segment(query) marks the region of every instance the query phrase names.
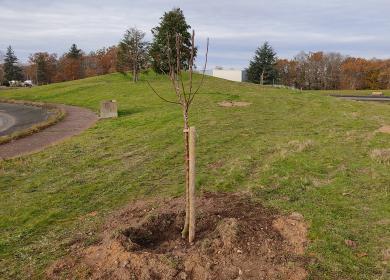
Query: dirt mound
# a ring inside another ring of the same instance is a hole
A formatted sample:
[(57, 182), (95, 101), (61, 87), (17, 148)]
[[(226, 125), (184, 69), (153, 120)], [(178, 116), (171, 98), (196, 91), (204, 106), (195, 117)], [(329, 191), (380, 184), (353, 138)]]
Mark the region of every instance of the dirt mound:
[(245, 107), (250, 105), (252, 104), (248, 102), (238, 101), (223, 101), (217, 104), (222, 107)]
[(46, 272), (49, 279), (159, 279), (163, 280), (174, 279), (284, 279), (300, 280), (308, 277), (303, 265), (308, 261), (303, 255), (306, 239), (306, 228), (302, 215), (294, 214), (288, 217), (282, 217), (256, 203), (252, 202), (249, 197), (239, 194), (215, 194), (207, 193), (197, 199), (198, 207), (196, 241), (192, 246), (182, 239), (180, 234), (184, 218), (184, 199), (139, 201), (112, 217), (105, 227), (101, 235), (102, 239), (98, 244), (85, 248), (74, 245), (74, 250), (71, 255), (53, 264)]
[(292, 248), (295, 253), (300, 255), (304, 254), (305, 249), (307, 241), (307, 228), (302, 215), (295, 212), (287, 217), (280, 217), (273, 221), (273, 227), (278, 230), (281, 234), (290, 244)]

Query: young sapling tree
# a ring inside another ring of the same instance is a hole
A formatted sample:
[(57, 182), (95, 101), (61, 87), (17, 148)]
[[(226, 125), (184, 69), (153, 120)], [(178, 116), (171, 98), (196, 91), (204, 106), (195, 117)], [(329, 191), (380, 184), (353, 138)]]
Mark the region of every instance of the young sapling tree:
[[(167, 74), (172, 84), (177, 99), (170, 100), (164, 97), (156, 90), (152, 86), (148, 80), (147, 83), (156, 95), (165, 102), (176, 104), (181, 106), (183, 117), (184, 149), (185, 147), (185, 192), (186, 196), (185, 211), (185, 221), (182, 233), (183, 238), (188, 238), (189, 242), (192, 243), (195, 237), (195, 209), (194, 186), (195, 182), (194, 167), (195, 161), (190, 159), (190, 154), (194, 154), (194, 138), (191, 142), (191, 144), (193, 151), (190, 151), (190, 131), (195, 134), (195, 127), (190, 128), (189, 115), (190, 108), (196, 95), (201, 87), (203, 83), (208, 59), (209, 39), (207, 41), (205, 61), (200, 82), (197, 87), (194, 87), (193, 82), (193, 75), (195, 54), (196, 50), (195, 41), (195, 33), (193, 30), (191, 38), (190, 55), (188, 62), (188, 80), (187, 82), (183, 76), (183, 67), (182, 63), (183, 47), (183, 42), (181, 34), (176, 34), (175, 39), (175, 50), (172, 50), (168, 41), (167, 49), (168, 65), (169, 70)], [(175, 51), (175, 59), (173, 59), (172, 51)]]

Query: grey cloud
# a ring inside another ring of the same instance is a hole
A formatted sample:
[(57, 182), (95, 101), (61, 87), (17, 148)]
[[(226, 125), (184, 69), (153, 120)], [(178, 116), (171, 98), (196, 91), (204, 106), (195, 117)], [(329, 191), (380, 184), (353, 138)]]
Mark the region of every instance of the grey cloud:
[[(127, 27), (135, 26), (147, 32), (147, 39), (151, 39), (150, 29), (157, 25), (164, 11), (177, 7), (182, 8), (190, 25), (197, 31), (198, 45), (203, 54), (206, 36), (211, 38), (210, 67), (217, 65), (229, 67), (245, 67), (257, 46), (267, 40), (274, 46), (280, 57), (292, 57), (300, 51), (313, 51), (317, 50), (336, 51), (346, 54), (368, 57), (390, 57), (390, 51), (388, 51), (390, 23), (387, 19), (387, 14), (390, 9), (390, 3), (386, 0), (347, 0), (309, 1), (305, 0), (243, 1), (216, 0), (212, 1), (166, 1), (134, 0), (130, 1), (114, 0), (108, 2), (100, 0), (64, 1), (33, 0), (29, 1), (7, 0), (0, 0), (0, 50), (5, 50), (6, 46), (11, 44), (20, 58), (25, 61), (31, 52), (44, 51), (63, 53), (74, 41), (87, 52), (105, 46), (116, 44)], [(202, 55), (198, 60), (198, 64), (202, 62)]]

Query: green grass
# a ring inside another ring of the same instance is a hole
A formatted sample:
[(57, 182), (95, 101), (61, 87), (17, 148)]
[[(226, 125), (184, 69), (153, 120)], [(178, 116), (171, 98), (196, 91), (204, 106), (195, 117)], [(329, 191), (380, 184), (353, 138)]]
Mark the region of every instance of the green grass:
[[(366, 103), (340, 100), (312, 92), (295, 92), (236, 83), (208, 77), (191, 111), (191, 121), (197, 128), (198, 137), (197, 158), (197, 190), (226, 191), (251, 191), (258, 200), (283, 212), (297, 211), (303, 214), (310, 225), (310, 241), (308, 254), (318, 260), (308, 265), (312, 279), (384, 279), (389, 266), (383, 262), (382, 250), (390, 247), (390, 167), (369, 158), (373, 149), (390, 148), (390, 135), (373, 132), (384, 124), (390, 124), (390, 107), (386, 104)], [(147, 196), (175, 196), (183, 193), (182, 159), (183, 155), (181, 110), (176, 105), (164, 103), (153, 94), (143, 81), (133, 84), (119, 73), (82, 80), (33, 88), (0, 92), (2, 98), (8, 98), (78, 105), (97, 111), (101, 100), (116, 99), (119, 104), (119, 119), (100, 120), (96, 126), (78, 136), (36, 154), (0, 162), (0, 279), (41, 279), (46, 266), (58, 257), (63, 256), (73, 240), (85, 237), (92, 243), (95, 237), (87, 234), (94, 231), (108, 214), (135, 199)], [(166, 96), (172, 96), (170, 84), (160, 76), (149, 75), (148, 79)], [(224, 100), (252, 101), (252, 106), (239, 108), (221, 108), (217, 103)], [(355, 250), (343, 244), (346, 239), (355, 240), (359, 245)], [(97, 217), (87, 214), (97, 210)]]

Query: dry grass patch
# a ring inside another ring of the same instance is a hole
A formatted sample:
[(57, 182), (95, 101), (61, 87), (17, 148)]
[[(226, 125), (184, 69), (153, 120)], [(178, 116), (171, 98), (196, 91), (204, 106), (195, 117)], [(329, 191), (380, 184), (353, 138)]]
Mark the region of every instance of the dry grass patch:
[(312, 184), (316, 187), (320, 187), (328, 185), (331, 183), (332, 183), (332, 179), (327, 178), (323, 179), (317, 178), (312, 178), (311, 180)]
[(314, 146), (314, 141), (309, 139), (310, 140), (299, 141), (295, 140), (288, 142), (288, 145), (291, 150), (295, 152), (302, 152), (307, 150)]
[(303, 152), (308, 150), (314, 146), (314, 141), (309, 139), (310, 140), (297, 141), (299, 140), (293, 140), (287, 143), (287, 147), (285, 147), (280, 149), (280, 156), (283, 158), (290, 154), (295, 153)]
[(371, 153), (370, 157), (380, 163), (389, 164), (390, 162), (390, 149), (374, 149)]

